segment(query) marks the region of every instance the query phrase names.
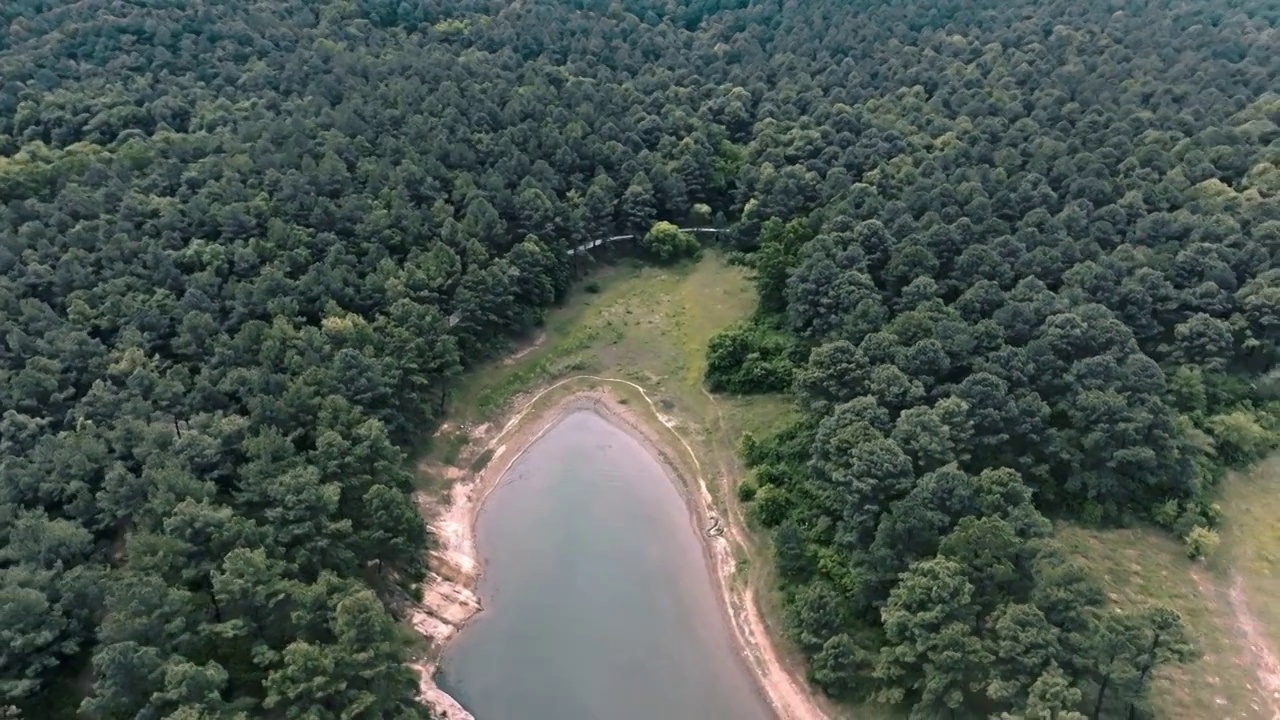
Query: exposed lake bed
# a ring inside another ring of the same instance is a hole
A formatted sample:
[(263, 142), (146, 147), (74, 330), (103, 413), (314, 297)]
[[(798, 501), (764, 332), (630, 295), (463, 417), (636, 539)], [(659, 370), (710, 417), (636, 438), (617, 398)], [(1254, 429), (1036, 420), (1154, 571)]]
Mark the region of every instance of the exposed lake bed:
[[(668, 493), (667, 518), (677, 517), (686, 542), (676, 559), (666, 558), (667, 572), (682, 566), (676, 575), (686, 575), (691, 567), (702, 588), (700, 605), (690, 613), (700, 630), (712, 628), (712, 637), (687, 653), (720, 675), (732, 698), (725, 707), (729, 717), (818, 718), (822, 715), (779, 662), (747, 590), (733, 583), (735, 545), (719, 533), (720, 524), (696, 456), (677, 428), (681, 424), (662, 414), (640, 387), (624, 381), (584, 377), (565, 380), (532, 397), (500, 428), (482, 426), (472, 431), (476, 453), (488, 456), (485, 466), (472, 473), (454, 469), (449, 496), (429, 509), (436, 544), (430, 563), (433, 573), (426, 584), (422, 606), (411, 615), (411, 621), (437, 651), (418, 664), (424, 701), (444, 718), (466, 720), (477, 707), (465, 708), (436, 683), (441, 651), (449, 666), (440, 678), (446, 687), (475, 705), (458, 661), (453, 650), (471, 645), (469, 636), (453, 637), (480, 610), (482, 596), (487, 614), (474, 622), (481, 636), (501, 611), (502, 600), (491, 599), (477, 548), (477, 523), (485, 536), (482, 507), (487, 507), (491, 495), (528, 451), (568, 419), (601, 425), (620, 444), (619, 436), (632, 444), (625, 450), (628, 465), (650, 464), (645, 477), (614, 480)], [(555, 644), (540, 649), (544, 663), (558, 663)], [(489, 563), (507, 550), (481, 542)], [(626, 625), (629, 621), (620, 608), (612, 620)], [(577, 693), (591, 678), (574, 678)], [(711, 595), (712, 621), (707, 621), (707, 593)], [(662, 614), (649, 605), (649, 620)], [(516, 591), (494, 586), (505, 597)], [(729, 709), (739, 702), (746, 702), (746, 710)], [(636, 590), (655, 592), (632, 580)], [(501, 570), (492, 581), (503, 586)], [(744, 670), (749, 681), (744, 687), (740, 679)], [(481, 720), (502, 720), (482, 713)], [(636, 404), (632, 388), (641, 395)], [(633, 531), (643, 538), (643, 527)], [(591, 643), (579, 642), (579, 650)]]

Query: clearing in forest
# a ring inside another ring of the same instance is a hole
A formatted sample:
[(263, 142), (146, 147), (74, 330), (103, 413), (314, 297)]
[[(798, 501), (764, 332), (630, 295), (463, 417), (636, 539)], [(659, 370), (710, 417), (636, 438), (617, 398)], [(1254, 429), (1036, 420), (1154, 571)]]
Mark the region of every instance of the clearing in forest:
[[(722, 253), (710, 251), (699, 261), (664, 268), (628, 261), (598, 270), (576, 288), (564, 306), (550, 311), (543, 326), (507, 356), (470, 371), (451, 391), (447, 424), (438, 435), (423, 467), (464, 466), (480, 449), (469, 445), (497, 431), (485, 426), (537, 390), (571, 376), (588, 375), (624, 379), (642, 386), (662, 415), (672, 420), (703, 462), (716, 513), (731, 517), (736, 528), (745, 528), (731, 487), (743, 474), (735, 449), (743, 431), (767, 436), (792, 418), (791, 399), (786, 395), (736, 396), (711, 395), (703, 389), (706, 347), (713, 333), (750, 317), (758, 300), (747, 270), (730, 264)], [(760, 612), (756, 617), (772, 638), (782, 662), (799, 678), (799, 656), (781, 638), (769, 562), (750, 562), (767, 550), (764, 538), (745, 531), (741, 538), (750, 549), (749, 557), (738, 557), (739, 580), (752, 586)], [(886, 716), (874, 710), (849, 710), (826, 706), (823, 711), (834, 720), (846, 717), (875, 720)]]
[(1223, 542), (1207, 563), (1187, 560), (1184, 546), (1164, 531), (1154, 529), (1092, 530), (1070, 525), (1059, 526), (1059, 536), (1065, 546), (1093, 570), (1115, 605), (1128, 607), (1160, 604), (1179, 610), (1204, 654), (1201, 660), (1188, 665), (1165, 667), (1154, 683), (1152, 699), (1156, 717), (1178, 720), (1213, 718), (1248, 720), (1280, 720), (1280, 604), (1274, 600), (1280, 596), (1280, 526), (1274, 521), (1280, 514), (1280, 456), (1275, 456), (1248, 473), (1234, 474), (1224, 481), (1220, 501), (1225, 517), (1221, 533)]
[[(706, 418), (711, 404), (701, 391), (707, 341), (714, 332), (746, 318), (755, 310), (756, 296), (745, 269), (730, 265), (722, 254), (708, 251), (701, 261), (663, 268), (629, 260), (597, 271), (576, 287), (566, 304), (549, 312), (543, 329), (534, 333), (513, 357), (497, 360), (468, 373), (452, 391), (448, 419), (456, 423), (482, 422), (504, 407), (517, 394), (573, 374), (594, 374), (625, 378), (663, 395), (671, 409), (693, 418)], [(747, 427), (758, 427), (753, 419), (785, 419), (790, 399), (781, 396), (741, 401), (718, 397), (715, 401)]]

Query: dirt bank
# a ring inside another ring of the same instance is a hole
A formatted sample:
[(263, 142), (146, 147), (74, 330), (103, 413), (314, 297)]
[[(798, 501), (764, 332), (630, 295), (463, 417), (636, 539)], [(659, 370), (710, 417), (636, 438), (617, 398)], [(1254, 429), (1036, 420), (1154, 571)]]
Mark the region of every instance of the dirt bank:
[[(433, 652), (417, 664), (422, 700), (445, 720), (474, 720), (466, 710), (435, 685), (433, 678), (443, 646), (483, 607), (475, 591), (482, 570), (475, 544), (475, 519), (486, 497), (525, 450), (573, 410), (590, 409), (631, 434), (661, 460), (686, 499), (709, 564), (715, 571), (719, 593), (737, 642), (763, 694), (781, 720), (821, 720), (825, 718), (804, 687), (785, 670), (771, 644), (748, 587), (734, 581), (737, 554), (742, 546), (734, 527), (723, 533), (723, 519), (718, 517), (697, 456), (682, 434), (680, 422), (663, 414), (640, 386), (625, 380), (580, 375), (552, 385), (524, 401), (499, 431), (487, 424), (471, 430), (469, 459), (491, 454), (485, 466), (473, 474), (450, 468), (444, 470), (453, 484), (446, 501), (433, 503), (423, 498), (435, 544), (429, 563), (432, 573), (425, 584), (421, 603), (409, 614), (413, 626), (432, 642)], [(610, 388), (625, 385), (642, 395), (647, 407), (631, 407)]]

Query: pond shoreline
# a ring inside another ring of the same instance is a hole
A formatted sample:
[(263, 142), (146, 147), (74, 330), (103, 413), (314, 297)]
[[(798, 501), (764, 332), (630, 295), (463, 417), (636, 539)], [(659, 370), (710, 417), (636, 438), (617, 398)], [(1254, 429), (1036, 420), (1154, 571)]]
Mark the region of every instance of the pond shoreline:
[[(574, 411), (591, 411), (634, 438), (658, 461), (683, 498), (717, 594), (717, 603), (732, 631), (735, 648), (743, 655), (757, 690), (777, 717), (787, 720), (817, 720), (824, 717), (784, 670), (757, 620), (759, 615), (749, 594), (732, 582), (736, 567), (735, 548), (722, 529), (723, 518), (716, 513), (696, 455), (677, 429), (679, 423), (663, 415), (639, 386), (626, 381), (580, 375), (549, 386), (522, 404), (495, 435), (488, 424), (475, 429), (471, 436), (476, 457), (489, 459), (473, 474), (455, 470), (448, 479), (453, 481), (446, 501), (427, 505), (429, 528), (436, 544), (429, 558), (430, 575), (424, 585), (421, 602), (409, 611), (409, 620), (416, 630), (431, 641), (432, 653), (415, 663), (422, 701), (444, 720), (474, 720), (473, 716), (435, 683), (440, 657), (447, 644), (483, 607), (476, 590), (483, 568), (476, 546), (475, 522), (486, 499), (525, 451)], [(622, 382), (640, 393), (649, 407), (640, 410), (609, 387)], [(682, 461), (681, 445), (689, 457)], [(582, 387), (564, 387), (576, 382)]]

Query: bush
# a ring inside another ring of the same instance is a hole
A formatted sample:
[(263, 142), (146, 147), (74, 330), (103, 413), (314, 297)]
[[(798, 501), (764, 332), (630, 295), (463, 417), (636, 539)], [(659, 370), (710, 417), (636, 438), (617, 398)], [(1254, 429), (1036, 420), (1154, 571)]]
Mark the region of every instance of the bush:
[(1152, 519), (1160, 526), (1166, 529), (1172, 529), (1177, 521), (1181, 512), (1178, 500), (1170, 500), (1157, 507), (1153, 513)]
[(706, 378), (710, 390), (737, 392), (742, 394), (785, 391), (791, 387), (795, 371), (795, 367), (790, 357), (792, 344), (785, 336), (755, 325), (739, 325), (720, 332), (713, 336), (708, 344)]
[(1200, 526), (1194, 526), (1184, 539), (1187, 546), (1187, 554), (1189, 559), (1195, 560), (1209, 556), (1216, 549), (1220, 542), (1220, 537), (1216, 531)]
[(1208, 432), (1212, 435), (1217, 445), (1219, 457), (1234, 467), (1241, 467), (1262, 457), (1277, 445), (1277, 433), (1267, 427), (1271, 419), (1264, 414), (1244, 409), (1212, 416), (1206, 422)]
[(764, 461), (764, 453), (767, 448), (756, 438), (754, 434), (748, 431), (743, 433), (739, 440), (738, 447), (738, 453), (742, 457), (745, 464), (749, 467), (753, 467)]
[(668, 263), (683, 258), (696, 256), (701, 248), (696, 238), (690, 233), (683, 232), (674, 224), (664, 221), (659, 221), (640, 239), (640, 248), (645, 254), (661, 263)]
[(763, 486), (757, 491), (749, 510), (749, 515), (752, 520), (767, 528), (774, 528), (787, 517), (789, 506), (785, 491), (775, 486)]

